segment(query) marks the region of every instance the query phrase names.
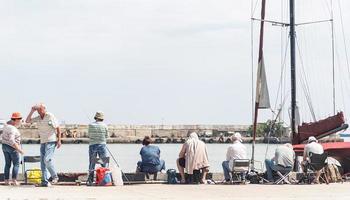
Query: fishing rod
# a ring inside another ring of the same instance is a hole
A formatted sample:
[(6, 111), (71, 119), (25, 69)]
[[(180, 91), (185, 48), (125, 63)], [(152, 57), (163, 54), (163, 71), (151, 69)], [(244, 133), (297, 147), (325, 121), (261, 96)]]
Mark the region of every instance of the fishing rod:
[[(109, 154), (112, 158), (112, 159), (120, 170), (122, 174), (126, 180), (126, 181), (130, 182), (128, 178), (121, 168), (117, 161), (112, 153), (109, 149), (107, 145), (106, 144), (106, 148)], [(91, 121), (89, 117), (85, 111), (86, 110), (83, 110), (87, 119), (90, 121)]]
[(128, 178), (124, 172), (122, 171), (120, 166), (115, 158), (107, 146), (106, 144), (106, 148), (112, 158), (112, 159), (115, 163), (119, 169), (120, 169), (122, 174), (126, 180), (126, 181), (130, 182)]

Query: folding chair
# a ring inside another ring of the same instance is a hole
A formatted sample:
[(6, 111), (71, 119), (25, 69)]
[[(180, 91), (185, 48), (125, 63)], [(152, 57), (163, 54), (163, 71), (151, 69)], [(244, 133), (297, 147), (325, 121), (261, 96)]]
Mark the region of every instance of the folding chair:
[(288, 180), (290, 175), (292, 171), (292, 168), (288, 169), (287, 167), (285, 170), (281, 170), (273, 171), (278, 177), (274, 183), (275, 184), (282, 184), (284, 183), (291, 184), (289, 180)]
[(25, 184), (28, 184), (28, 180), (33, 180), (33, 181), (37, 179), (35, 178), (28, 178), (28, 173), (31, 172), (40, 172), (41, 174), (41, 170), (39, 169), (30, 169), (26, 170), (26, 163), (40, 163), (41, 159), (40, 161), (40, 156), (25, 156), (24, 155), (22, 164), (23, 168), (22, 169), (23, 171)]
[(327, 163), (326, 164), (326, 160), (328, 156), (326, 152), (322, 153), (324, 154), (318, 154), (310, 153), (310, 160), (306, 165), (304, 171), (304, 176), (301, 181), (311, 184), (313, 179), (314, 173), (309, 173), (309, 171), (315, 172), (317, 171), (321, 171), (321, 175), (320, 177), (324, 182), (328, 184), (329, 183), (328, 180), (327, 176), (322, 177), (322, 172), (323, 174), (325, 173), (323, 170)]
[(232, 175), (231, 182), (234, 183), (245, 183), (246, 179), (246, 175), (249, 171), (250, 167), (250, 160), (248, 159), (234, 159), (233, 161), (233, 165), (231, 173)]

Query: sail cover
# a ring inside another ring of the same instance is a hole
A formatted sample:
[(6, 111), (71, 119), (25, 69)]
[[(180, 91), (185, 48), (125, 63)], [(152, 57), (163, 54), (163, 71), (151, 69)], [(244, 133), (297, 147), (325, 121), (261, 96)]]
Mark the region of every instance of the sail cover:
[(263, 56), (261, 56), (259, 60), (258, 67), (257, 79), (256, 90), (256, 103), (258, 104), (258, 108), (264, 109), (269, 108), (270, 108), (270, 104), (268, 88), (267, 84), (266, 75), (265, 69)]

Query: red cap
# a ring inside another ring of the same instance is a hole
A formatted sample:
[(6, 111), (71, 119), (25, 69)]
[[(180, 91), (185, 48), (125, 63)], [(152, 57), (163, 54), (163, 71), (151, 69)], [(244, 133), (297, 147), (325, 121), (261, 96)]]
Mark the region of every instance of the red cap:
[(15, 112), (13, 113), (12, 114), (11, 119), (22, 119), (22, 117), (20, 113), (19, 112)]

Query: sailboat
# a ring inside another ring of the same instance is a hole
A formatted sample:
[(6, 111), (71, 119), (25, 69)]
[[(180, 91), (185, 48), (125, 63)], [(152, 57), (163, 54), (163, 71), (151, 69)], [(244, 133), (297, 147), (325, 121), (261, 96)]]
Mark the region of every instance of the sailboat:
[[(297, 114), (298, 116), (296, 101), (296, 46), (295, 0), (289, 0), (289, 23), (285, 23), (265, 20), (265, 10), (266, 0), (262, 0), (261, 7), (261, 18), (259, 19), (252, 18), (252, 20), (256, 20), (260, 21), (260, 36), (259, 47), (258, 70), (256, 88), (256, 92), (253, 127), (252, 163), (252, 167), (254, 170), (254, 151), (256, 132), (258, 113), (259, 109), (270, 108), (266, 79), (263, 50), (264, 32), (264, 25), (266, 22), (284, 26), (285, 27), (289, 27), (290, 62), (291, 84), (291, 140), (297, 156), (303, 156), (304, 147), (308, 137), (313, 136), (319, 139), (348, 128), (348, 126), (345, 122), (343, 112), (340, 112), (335, 115), (322, 120), (310, 123), (304, 123), (298, 127), (297, 120)], [(330, 156), (338, 160), (341, 164), (344, 170), (344, 173), (350, 173), (350, 142), (337, 142), (333, 143), (322, 143), (324, 150)]]

